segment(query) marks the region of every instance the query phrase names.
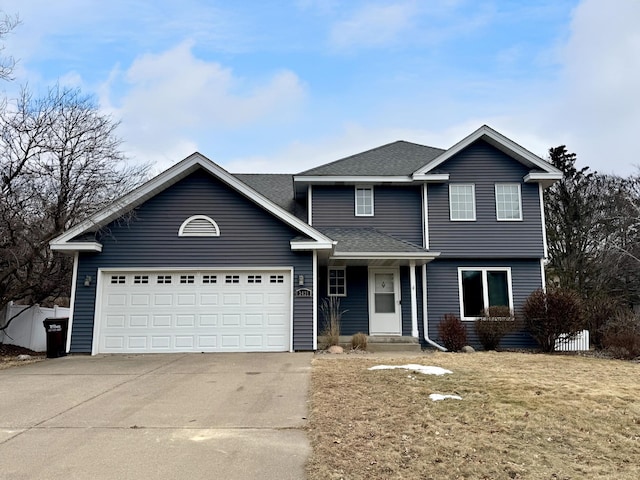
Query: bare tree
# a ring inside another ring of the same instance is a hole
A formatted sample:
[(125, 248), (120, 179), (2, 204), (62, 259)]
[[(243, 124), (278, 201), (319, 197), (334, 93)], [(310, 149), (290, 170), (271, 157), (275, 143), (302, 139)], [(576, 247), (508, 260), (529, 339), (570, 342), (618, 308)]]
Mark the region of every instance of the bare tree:
[(148, 165), (128, 165), (121, 149), (121, 141), (116, 134), (118, 123), (100, 112), (93, 98), (82, 94), (79, 90), (55, 86), (43, 98), (35, 98), (25, 88), (18, 99), (5, 105), (0, 112), (0, 308), (11, 300), (27, 299), (32, 302), (41, 302), (48, 298), (69, 295), (71, 262), (69, 257), (51, 252), (47, 246), (50, 240), (131, 189), (145, 178)]
[[(1, 54), (5, 49), (4, 44), (0, 44), (0, 79), (9, 80), (13, 80), (12, 75), (16, 62), (13, 56), (5, 56)], [(0, 10), (0, 43), (20, 22), (19, 17), (6, 14)]]

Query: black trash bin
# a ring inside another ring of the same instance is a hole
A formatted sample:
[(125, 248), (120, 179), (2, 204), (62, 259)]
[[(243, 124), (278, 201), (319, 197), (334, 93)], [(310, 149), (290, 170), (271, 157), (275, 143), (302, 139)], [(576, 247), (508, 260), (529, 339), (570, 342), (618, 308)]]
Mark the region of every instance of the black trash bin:
[(43, 322), (46, 332), (47, 354), (47, 358), (58, 358), (66, 355), (66, 348), (68, 324), (68, 318), (46, 318)]

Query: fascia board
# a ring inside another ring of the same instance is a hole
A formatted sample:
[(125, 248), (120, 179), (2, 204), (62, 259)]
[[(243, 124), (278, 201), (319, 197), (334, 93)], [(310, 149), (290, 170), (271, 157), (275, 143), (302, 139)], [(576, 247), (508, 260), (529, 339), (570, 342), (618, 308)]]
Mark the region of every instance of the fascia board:
[(295, 251), (316, 250), (328, 250), (333, 248), (333, 242), (325, 242), (295, 241), (290, 241), (291, 250)]
[(423, 167), (414, 172), (414, 177), (417, 175), (424, 175), (469, 146), (474, 142), (480, 139), (484, 140), (505, 153), (513, 157), (530, 168), (539, 168), (549, 173), (559, 173), (560, 171), (550, 164), (498, 132), (485, 125), (460, 141)]
[(410, 183), (415, 180), (409, 176), (293, 176), (294, 183), (317, 184), (327, 184), (342, 183), (346, 184), (367, 183)]
[(440, 252), (430, 252), (426, 253), (414, 252), (345, 252), (343, 253), (337, 252), (332, 255), (332, 258), (339, 259), (361, 259), (365, 258), (380, 259), (396, 259), (400, 258), (405, 259), (433, 259), (440, 256)]
[(563, 173), (533, 172), (531, 172), (523, 177), (524, 183), (534, 183), (538, 182), (543, 184), (547, 186), (563, 178)]
[(124, 196), (113, 204), (54, 239), (52, 243), (58, 244), (68, 242), (76, 236), (116, 219), (128, 210), (142, 203), (186, 176), (197, 168), (201, 167), (217, 178), (255, 203), (261, 206), (281, 220), (299, 231), (319, 242), (331, 242), (331, 240), (299, 219), (283, 209), (239, 180), (222, 168), (201, 154), (196, 152), (170, 168)]
[(447, 174), (414, 174), (413, 179), (417, 181), (423, 181), (427, 183), (436, 183), (447, 182), (450, 178), (450, 174), (446, 173)]
[(75, 242), (55, 243), (51, 242), (50, 245), (51, 250), (55, 251), (70, 252), (101, 252), (103, 247), (102, 243), (96, 242)]

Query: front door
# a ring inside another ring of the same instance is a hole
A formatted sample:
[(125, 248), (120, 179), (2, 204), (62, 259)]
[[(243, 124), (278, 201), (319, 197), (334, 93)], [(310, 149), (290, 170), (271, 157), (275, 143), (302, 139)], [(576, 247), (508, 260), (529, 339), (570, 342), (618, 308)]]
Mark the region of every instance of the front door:
[(399, 269), (395, 268), (369, 268), (369, 311), (370, 335), (402, 335), (401, 322)]

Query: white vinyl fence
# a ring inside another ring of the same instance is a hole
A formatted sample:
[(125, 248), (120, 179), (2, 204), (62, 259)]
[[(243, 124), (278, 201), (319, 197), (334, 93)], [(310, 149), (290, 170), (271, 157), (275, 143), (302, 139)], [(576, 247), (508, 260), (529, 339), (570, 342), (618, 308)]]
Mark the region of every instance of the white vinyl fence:
[(8, 320), (17, 314), (19, 314), (11, 323), (6, 331), (0, 331), (0, 342), (3, 343), (21, 346), (39, 352), (46, 351), (46, 332), (42, 322), (47, 318), (60, 318), (69, 316), (70, 309), (65, 307), (44, 308), (37, 305), (31, 306), (15, 305), (11, 301), (3, 313), (0, 309), (0, 325), (4, 326)]
[(569, 341), (565, 341), (566, 335), (561, 337), (560, 339), (556, 341), (555, 350), (558, 351), (589, 351), (589, 330), (583, 330), (575, 337)]

